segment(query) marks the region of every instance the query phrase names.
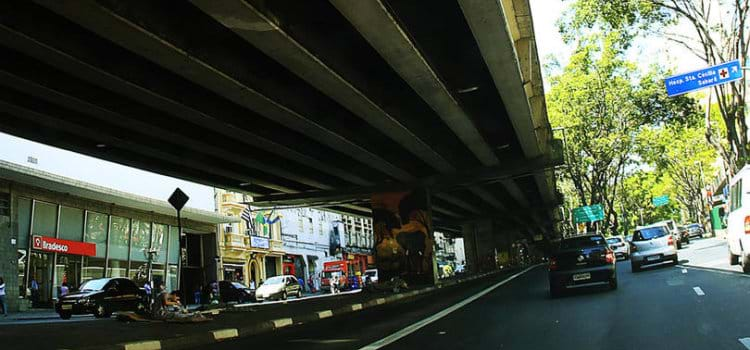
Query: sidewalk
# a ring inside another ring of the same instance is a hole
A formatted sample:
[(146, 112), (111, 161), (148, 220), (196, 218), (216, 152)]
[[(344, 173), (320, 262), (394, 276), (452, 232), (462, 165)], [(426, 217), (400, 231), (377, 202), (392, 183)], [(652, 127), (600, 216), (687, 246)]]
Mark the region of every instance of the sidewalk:
[(182, 324), (158, 322), (144, 322), (126, 323), (111, 319), (94, 322), (55, 323), (53, 327), (37, 324), (33, 325), (25, 324), (0, 326), (0, 341), (5, 349), (15, 348), (54, 349), (175, 349), (205, 345), (225, 339), (248, 336), (302, 323), (306, 323), (333, 316), (357, 311), (386, 304), (400, 302), (462, 283), (470, 282), (483, 277), (502, 275), (511, 275), (510, 270), (452, 280), (442, 281), (440, 285), (395, 294), (387, 293), (368, 293), (338, 294), (329, 297), (306, 299), (294, 303), (291, 298), (288, 302), (243, 305), (220, 310), (218, 315), (208, 315), (214, 319), (210, 322), (191, 324)]

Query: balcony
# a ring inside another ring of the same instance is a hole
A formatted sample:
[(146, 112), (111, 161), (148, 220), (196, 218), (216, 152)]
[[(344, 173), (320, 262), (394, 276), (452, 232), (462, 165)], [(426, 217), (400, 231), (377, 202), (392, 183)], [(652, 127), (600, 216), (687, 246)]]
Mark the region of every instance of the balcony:
[(249, 237), (240, 234), (232, 233), (225, 233), (224, 236), (223, 247), (226, 249), (247, 249), (249, 246)]
[(283, 243), (281, 240), (277, 240), (274, 239), (270, 240), (270, 250), (273, 251), (278, 252), (282, 252), (283, 250)]

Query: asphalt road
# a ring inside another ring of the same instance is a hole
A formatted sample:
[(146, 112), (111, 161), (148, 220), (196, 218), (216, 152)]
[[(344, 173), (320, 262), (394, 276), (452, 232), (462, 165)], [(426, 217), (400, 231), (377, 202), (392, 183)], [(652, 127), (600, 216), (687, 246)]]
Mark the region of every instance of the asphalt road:
[[(558, 299), (549, 299), (546, 267), (536, 267), (431, 323), (417, 323), (445, 310), (489, 287), (490, 283), (467, 286), (435, 296), (428, 296), (406, 304), (394, 305), (289, 328), (264, 335), (245, 338), (214, 345), (211, 349), (259, 348), (359, 349), (389, 336), (397, 339), (384, 347), (372, 346), (367, 349), (645, 349), (656, 348), (679, 349), (746, 349), (740, 339), (750, 337), (750, 326), (746, 315), (750, 305), (750, 277), (728, 271), (735, 268), (719, 264), (720, 259), (726, 260), (726, 245), (721, 239), (697, 240), (680, 252), (681, 266), (660, 266), (633, 274), (627, 261), (618, 263), (619, 290), (613, 291), (596, 289), (577, 292)], [(403, 330), (418, 328), (410, 333)]]

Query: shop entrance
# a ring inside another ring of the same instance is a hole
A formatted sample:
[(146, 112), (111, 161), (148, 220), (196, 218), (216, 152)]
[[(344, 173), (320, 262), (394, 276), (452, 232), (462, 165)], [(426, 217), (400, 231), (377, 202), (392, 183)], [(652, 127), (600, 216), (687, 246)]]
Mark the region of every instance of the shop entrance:
[(30, 258), (30, 270), (28, 284), (32, 303), (32, 307), (40, 308), (41, 307), (52, 307), (53, 264), (54, 258), (53, 253), (32, 252)]
[(224, 270), (224, 280), (237, 282), (244, 283), (245, 278), (244, 277), (244, 266), (240, 264), (232, 264), (227, 263), (223, 264)]
[(72, 255), (58, 254), (55, 269), (55, 282), (53, 292), (53, 297), (59, 297), (61, 293), (61, 286), (65, 283), (70, 291), (77, 289), (80, 284), (80, 280), (82, 264), (82, 257)]

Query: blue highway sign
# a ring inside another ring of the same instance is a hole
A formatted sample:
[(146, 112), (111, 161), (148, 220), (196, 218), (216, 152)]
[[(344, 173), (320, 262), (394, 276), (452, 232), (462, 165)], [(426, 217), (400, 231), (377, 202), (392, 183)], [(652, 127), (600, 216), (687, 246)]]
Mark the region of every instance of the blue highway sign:
[(665, 79), (665, 84), (669, 98), (675, 96), (702, 89), (717, 85), (723, 84), (738, 80), (743, 78), (743, 72), (739, 60), (734, 60), (714, 66), (686, 73), (675, 75)]

